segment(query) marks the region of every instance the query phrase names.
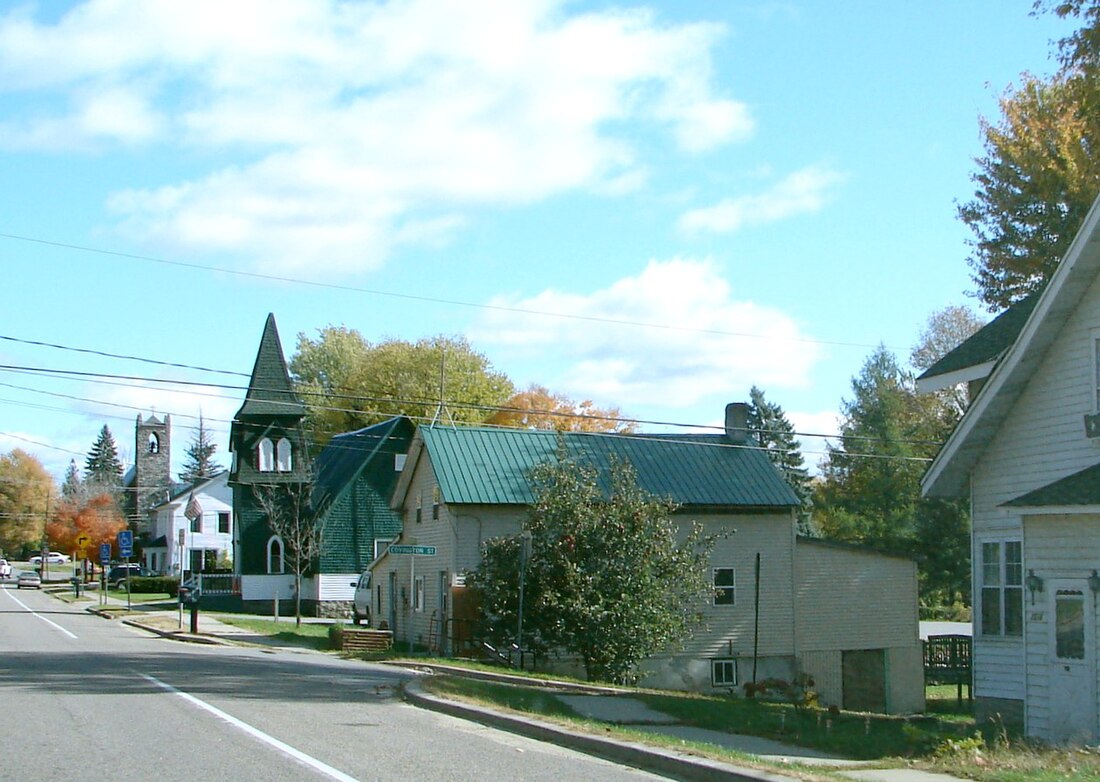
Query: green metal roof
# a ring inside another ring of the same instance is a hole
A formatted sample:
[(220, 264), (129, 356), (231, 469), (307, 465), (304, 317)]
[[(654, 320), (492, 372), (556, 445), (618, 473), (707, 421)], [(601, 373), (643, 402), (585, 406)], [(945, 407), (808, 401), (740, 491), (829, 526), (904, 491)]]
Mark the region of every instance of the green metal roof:
[(1032, 294), (1011, 306), (922, 373), (918, 379), (925, 379), (947, 374), (995, 360), (1015, 342), (1039, 300), (1041, 291)]
[(305, 406), (293, 391), (273, 314), (268, 314), (245, 400), (236, 415), (236, 419), (279, 416), (304, 417), (306, 413)]
[(1097, 464), (1004, 503), (1003, 506), (1012, 507), (1087, 506), (1092, 505), (1100, 505), (1100, 464)]
[[(567, 456), (595, 468), (605, 479), (613, 462), (632, 464), (640, 487), (652, 495), (686, 506), (731, 507), (795, 507), (799, 500), (761, 449), (733, 445), (722, 435), (623, 435), (572, 432), (563, 434)], [(444, 501), (450, 504), (530, 504), (535, 499), (528, 479), (534, 466), (555, 459), (560, 435), (552, 431), (436, 426), (419, 429), (431, 459)]]

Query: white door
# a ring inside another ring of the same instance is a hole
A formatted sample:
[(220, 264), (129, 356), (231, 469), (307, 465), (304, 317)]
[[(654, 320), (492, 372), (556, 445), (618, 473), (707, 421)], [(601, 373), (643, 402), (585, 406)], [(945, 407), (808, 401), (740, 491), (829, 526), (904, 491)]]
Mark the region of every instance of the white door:
[(1096, 741), (1097, 733), (1097, 705), (1095, 692), (1096, 670), (1096, 647), (1093, 623), (1093, 595), (1086, 585), (1077, 586), (1064, 583), (1050, 585), (1052, 626), (1050, 665), (1050, 709), (1051, 719), (1049, 741), (1080, 743)]

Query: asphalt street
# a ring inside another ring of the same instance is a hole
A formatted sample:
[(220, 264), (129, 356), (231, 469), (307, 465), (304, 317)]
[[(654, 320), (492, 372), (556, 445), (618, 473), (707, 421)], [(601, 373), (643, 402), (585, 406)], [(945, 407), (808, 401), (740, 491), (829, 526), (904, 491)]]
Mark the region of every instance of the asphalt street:
[(0, 724), (0, 780), (94, 778), (105, 773), (113, 780), (185, 780), (229, 778), (236, 780), (486, 780), (655, 780), (661, 777), (475, 723), (409, 706), (399, 699), (399, 684), (407, 675), (399, 670), (288, 650), (178, 644), (71, 607), (39, 591), (0, 587), (0, 701), (4, 714)]

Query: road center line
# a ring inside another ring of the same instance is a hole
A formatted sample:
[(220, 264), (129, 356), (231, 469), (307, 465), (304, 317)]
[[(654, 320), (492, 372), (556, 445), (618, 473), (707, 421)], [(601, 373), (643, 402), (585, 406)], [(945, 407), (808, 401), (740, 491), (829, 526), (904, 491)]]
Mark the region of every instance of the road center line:
[(202, 709), (210, 713), (251, 736), (329, 777), (340, 782), (357, 782), (356, 779), (302, 752), (213, 706), (150, 675), (140, 674), (144, 679)]
[(46, 617), (39, 614), (32, 609), (12, 594), (10, 589), (4, 589), (3, 591), (25, 610), (34, 616), (40, 619), (66, 635), (73, 639), (77, 639), (77, 636), (68, 630), (62, 627)]

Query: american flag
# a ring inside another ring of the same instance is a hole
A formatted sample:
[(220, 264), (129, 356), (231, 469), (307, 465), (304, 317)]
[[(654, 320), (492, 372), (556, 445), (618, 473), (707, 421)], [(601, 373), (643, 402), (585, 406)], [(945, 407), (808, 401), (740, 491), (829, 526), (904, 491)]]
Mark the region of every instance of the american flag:
[(202, 517), (203, 509), (192, 492), (184, 512), (184, 516), (190, 521), (194, 521)]

